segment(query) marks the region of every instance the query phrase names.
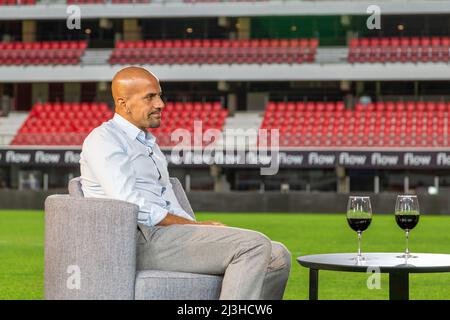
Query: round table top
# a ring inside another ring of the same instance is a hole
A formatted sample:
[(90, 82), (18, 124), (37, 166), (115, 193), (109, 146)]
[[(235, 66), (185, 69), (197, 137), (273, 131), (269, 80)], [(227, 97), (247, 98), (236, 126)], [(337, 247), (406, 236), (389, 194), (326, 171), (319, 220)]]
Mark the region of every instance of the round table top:
[(297, 258), (298, 263), (303, 266), (311, 269), (326, 270), (360, 272), (372, 272), (377, 271), (386, 273), (393, 272), (423, 273), (442, 272), (450, 272), (450, 254), (410, 253), (415, 257), (406, 259), (400, 256), (404, 253), (363, 253), (364, 261), (355, 261), (356, 253), (336, 253), (334, 254), (322, 254), (301, 256)]

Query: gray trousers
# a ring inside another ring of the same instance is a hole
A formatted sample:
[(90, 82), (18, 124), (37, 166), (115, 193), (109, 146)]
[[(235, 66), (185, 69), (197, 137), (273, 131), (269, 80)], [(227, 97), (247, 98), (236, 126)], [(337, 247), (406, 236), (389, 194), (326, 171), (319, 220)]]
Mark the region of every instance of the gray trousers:
[(137, 244), (137, 270), (149, 269), (219, 275), (223, 275), (223, 279), (220, 299), (227, 300), (255, 300), (259, 299), (270, 300), (282, 299), (289, 274), (291, 263), (291, 255), (284, 245), (277, 242), (273, 242), (260, 232), (231, 227), (224, 227), (201, 225), (178, 225), (147, 227), (139, 223), (139, 228)]

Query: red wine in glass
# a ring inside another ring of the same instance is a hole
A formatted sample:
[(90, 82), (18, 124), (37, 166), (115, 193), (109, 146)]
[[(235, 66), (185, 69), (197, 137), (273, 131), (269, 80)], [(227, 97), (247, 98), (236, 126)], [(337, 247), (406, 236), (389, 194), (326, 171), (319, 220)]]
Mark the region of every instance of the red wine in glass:
[(398, 257), (407, 259), (410, 258), (415, 258), (416, 256), (411, 255), (409, 249), (409, 232), (418, 224), (420, 216), (420, 212), (418, 200), (417, 196), (413, 195), (398, 195), (395, 208), (395, 217), (397, 224), (401, 229), (405, 230), (406, 240), (406, 246), (405, 253)]
[(357, 256), (353, 259), (358, 261), (364, 261), (365, 259), (361, 253), (361, 244), (362, 232), (368, 228), (371, 223), (372, 219), (372, 212), (370, 200), (370, 197), (360, 196), (351, 196), (348, 201), (347, 210), (347, 221), (349, 225), (353, 230), (357, 232), (358, 238), (358, 249)]

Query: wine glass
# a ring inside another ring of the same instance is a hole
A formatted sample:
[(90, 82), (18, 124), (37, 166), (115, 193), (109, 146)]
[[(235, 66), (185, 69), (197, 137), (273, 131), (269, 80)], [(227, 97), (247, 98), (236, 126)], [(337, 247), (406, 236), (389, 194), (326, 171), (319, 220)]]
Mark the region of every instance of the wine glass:
[(410, 254), (408, 245), (409, 241), (409, 232), (417, 225), (419, 221), (420, 213), (419, 204), (417, 196), (413, 195), (398, 195), (397, 197), (395, 209), (395, 217), (397, 224), (401, 229), (405, 230), (406, 236), (406, 246), (405, 253), (398, 257), (407, 259), (417, 257)]
[(366, 260), (361, 253), (361, 242), (362, 232), (366, 230), (369, 226), (371, 222), (372, 218), (372, 210), (371, 206), (370, 197), (364, 196), (350, 196), (348, 201), (347, 210), (347, 220), (349, 225), (353, 230), (357, 232), (358, 238), (358, 249), (357, 256), (352, 260), (362, 261)]

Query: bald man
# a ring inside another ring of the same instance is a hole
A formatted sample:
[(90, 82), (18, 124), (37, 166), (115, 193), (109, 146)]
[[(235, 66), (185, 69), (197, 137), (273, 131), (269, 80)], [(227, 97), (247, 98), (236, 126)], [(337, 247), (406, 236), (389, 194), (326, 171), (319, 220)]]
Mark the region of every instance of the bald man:
[(94, 129), (84, 141), (80, 160), (82, 189), (85, 197), (111, 198), (130, 202), (139, 205), (137, 251), (137, 270), (145, 269), (224, 275), (219, 299), (282, 299), (289, 274), (291, 262), (290, 252), (281, 243), (273, 242), (260, 232), (230, 227), (215, 221), (196, 221), (181, 208), (174, 194), (169, 178), (166, 159), (156, 143), (156, 138), (146, 129), (160, 127), (165, 103), (161, 99), (162, 91), (157, 77), (147, 70), (137, 67), (128, 67), (118, 72), (112, 80), (112, 93), (115, 104), (115, 114), (113, 118)]

